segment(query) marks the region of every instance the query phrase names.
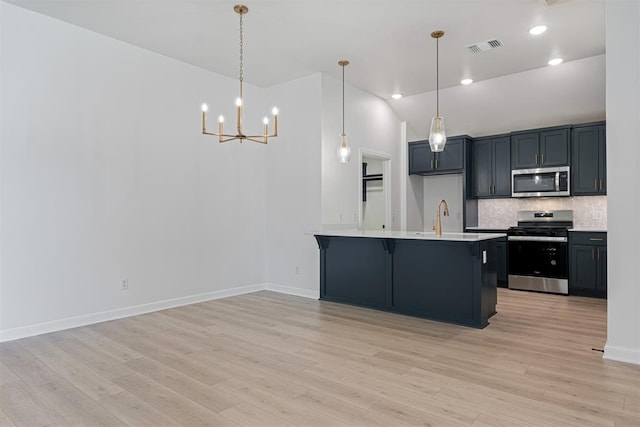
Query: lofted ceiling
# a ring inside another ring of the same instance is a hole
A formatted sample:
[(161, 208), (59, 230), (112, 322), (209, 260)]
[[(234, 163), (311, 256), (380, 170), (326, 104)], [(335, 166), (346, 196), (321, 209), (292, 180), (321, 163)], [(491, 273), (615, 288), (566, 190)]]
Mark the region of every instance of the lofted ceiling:
[[(603, 54), (605, 49), (604, 0), (246, 0), (249, 12), (244, 18), (244, 80), (262, 88), (319, 72), (340, 78), (341, 70), (336, 61), (347, 58), (351, 63), (346, 72), (346, 82), (386, 100), (395, 92), (401, 92), (406, 96), (435, 91), (435, 66), (436, 44), (429, 34), (434, 30), (444, 30), (446, 34), (440, 41), (440, 89), (458, 85), (462, 78), (472, 77), (476, 82), (543, 67), (552, 56), (571, 61)], [(237, 1), (200, 0), (7, 0), (12, 3), (143, 48), (234, 78), (238, 78), (239, 56), (239, 16), (232, 10)], [(504, 46), (475, 54), (468, 52), (466, 45), (498, 38)], [(529, 27), (541, 23), (548, 25), (546, 34), (535, 37), (528, 33)]]

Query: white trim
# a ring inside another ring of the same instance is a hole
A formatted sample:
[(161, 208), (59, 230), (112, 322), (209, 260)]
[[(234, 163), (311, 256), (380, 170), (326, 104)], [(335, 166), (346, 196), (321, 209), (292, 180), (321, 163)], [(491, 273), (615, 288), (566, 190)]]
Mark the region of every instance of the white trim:
[(407, 231), (407, 182), (409, 178), (408, 171), (408, 158), (407, 127), (407, 122), (400, 122), (400, 175), (401, 179), (400, 184), (400, 231)]
[(250, 293), (267, 289), (265, 284), (261, 283), (199, 294), (144, 304), (73, 317), (4, 330), (0, 330), (0, 342), (11, 341), (32, 336), (68, 329), (106, 321), (118, 319), (186, 305)]
[(290, 295), (308, 298), (315, 299), (319, 299), (319, 289), (315, 290), (311, 290), (293, 287), (271, 283), (267, 283), (265, 289), (271, 291), (277, 292)]
[(266, 290), (307, 298), (319, 299), (319, 290), (311, 290), (270, 283), (255, 284), (199, 294), (144, 304), (68, 318), (4, 330), (0, 330), (0, 343), (83, 326), (167, 309), (182, 306), (256, 292)]
[(640, 351), (637, 349), (618, 347), (607, 345), (605, 345), (603, 358), (607, 360), (617, 361), (622, 362), (640, 365)]

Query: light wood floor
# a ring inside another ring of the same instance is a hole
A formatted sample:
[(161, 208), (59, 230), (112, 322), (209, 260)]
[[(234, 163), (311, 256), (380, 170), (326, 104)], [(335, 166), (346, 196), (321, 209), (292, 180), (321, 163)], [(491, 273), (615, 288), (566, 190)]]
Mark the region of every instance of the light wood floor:
[(533, 426), (618, 426), (640, 425), (640, 367), (602, 360), (602, 352), (606, 331), (606, 300), (528, 293), (499, 289), (498, 312), (484, 331), (370, 310), (266, 292), (213, 301), (0, 344), (0, 426), (89, 425), (242, 425), (265, 426), (311, 425), (388, 426), (412, 425)]

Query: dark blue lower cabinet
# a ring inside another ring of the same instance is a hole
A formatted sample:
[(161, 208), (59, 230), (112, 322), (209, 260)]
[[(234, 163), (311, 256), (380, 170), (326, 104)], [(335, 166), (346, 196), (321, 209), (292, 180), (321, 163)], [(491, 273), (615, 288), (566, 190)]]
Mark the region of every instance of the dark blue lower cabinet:
[(316, 236), (321, 250), (321, 274), (320, 299), (391, 311), (404, 314), (479, 328), (487, 326), (488, 320), (496, 311), (497, 256), (496, 247), (500, 239), (467, 242), (436, 240), (388, 239), (356, 237)]
[(324, 286), (321, 291), (323, 299), (339, 302), (352, 303), (373, 308), (387, 308), (390, 304), (388, 292), (388, 276), (391, 272), (391, 264), (388, 256), (388, 252), (380, 239), (370, 239), (347, 237), (331, 237), (329, 248), (325, 250)]

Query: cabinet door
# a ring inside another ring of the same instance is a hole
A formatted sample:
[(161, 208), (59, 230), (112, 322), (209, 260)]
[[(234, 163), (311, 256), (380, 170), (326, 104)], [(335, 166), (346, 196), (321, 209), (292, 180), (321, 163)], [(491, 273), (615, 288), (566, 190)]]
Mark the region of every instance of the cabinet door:
[(599, 171), (601, 162), (600, 131), (599, 126), (592, 126), (588, 127), (578, 128), (573, 129), (572, 136), (572, 170), (571, 177), (572, 195), (591, 195), (600, 193), (600, 176)]
[(598, 246), (597, 249), (598, 273), (597, 282), (597, 289), (603, 291), (606, 296), (607, 284), (607, 250), (606, 246)]
[(540, 132), (540, 150), (539, 165), (544, 167), (553, 166), (564, 166), (569, 165), (569, 129), (567, 128)]
[(488, 139), (484, 140), (477, 140), (473, 142), (473, 189), (475, 197), (490, 197), (492, 193), (492, 187), (493, 183), (492, 176), (493, 165), (492, 156), (492, 140)]
[(599, 138), (599, 147), (598, 151), (599, 155), (599, 185), (598, 189), (601, 194), (606, 194), (606, 126), (598, 126)]
[(596, 258), (596, 246), (572, 245), (570, 251), (570, 288), (574, 288), (596, 290), (598, 277)]
[(436, 166), (436, 171), (462, 170), (464, 167), (464, 139), (454, 139), (452, 140), (448, 140), (443, 151), (439, 153), (436, 153), (435, 159), (437, 163)]
[(496, 197), (498, 196), (511, 197), (511, 143), (509, 137), (494, 138), (494, 158), (493, 164), (494, 168), (493, 181), (494, 187), (493, 196)]
[(538, 167), (539, 163), (539, 132), (533, 132), (531, 133), (512, 135), (511, 140), (512, 168), (514, 169), (531, 168)]
[(418, 143), (413, 143), (409, 144), (408, 156), (409, 160), (409, 174), (417, 174), (426, 173), (432, 171), (433, 159), (433, 154), (429, 147), (428, 142), (420, 142)]

